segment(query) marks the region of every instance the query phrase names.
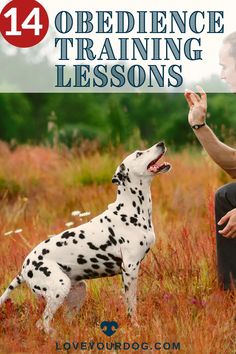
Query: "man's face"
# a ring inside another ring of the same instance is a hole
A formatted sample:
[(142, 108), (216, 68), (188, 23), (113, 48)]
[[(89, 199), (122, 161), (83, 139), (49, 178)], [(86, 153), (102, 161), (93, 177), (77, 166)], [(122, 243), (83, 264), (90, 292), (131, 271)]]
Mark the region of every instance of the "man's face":
[(223, 44), (220, 50), (219, 58), (220, 64), (222, 68), (221, 71), (221, 79), (225, 80), (226, 82), (229, 86), (232, 92), (236, 92), (236, 58), (233, 57), (230, 51), (231, 47), (230, 44), (226, 43), (227, 44)]

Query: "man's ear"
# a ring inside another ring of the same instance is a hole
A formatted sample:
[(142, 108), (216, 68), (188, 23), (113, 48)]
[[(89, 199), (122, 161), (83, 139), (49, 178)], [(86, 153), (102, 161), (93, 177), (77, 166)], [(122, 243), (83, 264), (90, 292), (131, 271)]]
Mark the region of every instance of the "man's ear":
[(117, 169), (115, 173), (112, 178), (112, 183), (116, 184), (117, 185), (121, 185), (121, 184), (125, 179), (125, 173), (124, 173), (126, 168), (125, 167), (124, 163), (122, 163)]

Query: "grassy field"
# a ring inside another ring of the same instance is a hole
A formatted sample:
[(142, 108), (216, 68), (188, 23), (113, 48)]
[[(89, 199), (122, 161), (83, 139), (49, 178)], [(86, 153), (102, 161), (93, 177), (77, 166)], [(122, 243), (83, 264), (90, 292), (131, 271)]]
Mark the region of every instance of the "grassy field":
[[(154, 179), (152, 187), (153, 203), (153, 218), (157, 239), (155, 245), (142, 263), (138, 286), (138, 315), (139, 327), (133, 327), (127, 318), (122, 297), (120, 276), (88, 281), (88, 294), (87, 299), (79, 314), (70, 323), (65, 320), (65, 308), (60, 308), (55, 317), (53, 325), (57, 332), (56, 337), (50, 338), (35, 328), (35, 323), (43, 311), (44, 303), (42, 299), (36, 299), (32, 292), (24, 284), (12, 293), (11, 299), (0, 309), (0, 354), (11, 353), (54, 353), (58, 352), (113, 353), (117, 352), (113, 350), (68, 350), (68, 345), (63, 346), (65, 342), (135, 342), (140, 343), (147, 342), (152, 346), (159, 341), (161, 350), (147, 349), (118, 351), (118, 353), (151, 353), (232, 354), (236, 352), (235, 334), (236, 324), (235, 299), (218, 289), (216, 275), (214, 223), (214, 191), (229, 180), (204, 154), (185, 151), (175, 154), (169, 151), (165, 159), (172, 163), (173, 169), (169, 174), (158, 176)], [(102, 153), (93, 148), (69, 151), (64, 148), (59, 150), (42, 147), (22, 146), (11, 152), (6, 144), (0, 143), (0, 288), (1, 294), (18, 272), (25, 257), (34, 246), (47, 237), (66, 229), (65, 223), (73, 222), (75, 226), (82, 224), (105, 209), (107, 205), (115, 199), (116, 187), (111, 184), (111, 178), (116, 166), (126, 154), (122, 148)], [(100, 323), (105, 320), (118, 322), (119, 328), (112, 337), (105, 336), (100, 329)], [(92, 213), (90, 216), (80, 217), (70, 215), (75, 210)], [(180, 351), (175, 348), (175, 343), (180, 343)]]

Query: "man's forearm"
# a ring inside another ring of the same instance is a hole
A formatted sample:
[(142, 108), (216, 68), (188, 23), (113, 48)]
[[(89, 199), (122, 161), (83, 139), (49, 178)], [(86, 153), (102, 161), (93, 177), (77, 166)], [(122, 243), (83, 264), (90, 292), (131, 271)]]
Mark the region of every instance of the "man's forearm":
[(236, 178), (236, 150), (226, 145), (219, 140), (210, 128), (206, 125), (198, 130), (194, 130), (194, 132), (197, 137), (199, 141), (213, 160), (233, 178)]

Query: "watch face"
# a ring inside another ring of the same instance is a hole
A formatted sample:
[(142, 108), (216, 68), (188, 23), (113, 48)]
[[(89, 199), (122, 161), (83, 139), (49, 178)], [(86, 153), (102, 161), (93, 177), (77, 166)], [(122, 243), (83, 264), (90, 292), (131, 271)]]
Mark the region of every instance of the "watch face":
[(201, 124), (196, 124), (191, 127), (196, 130), (197, 130), (203, 126), (205, 126), (205, 123)]

